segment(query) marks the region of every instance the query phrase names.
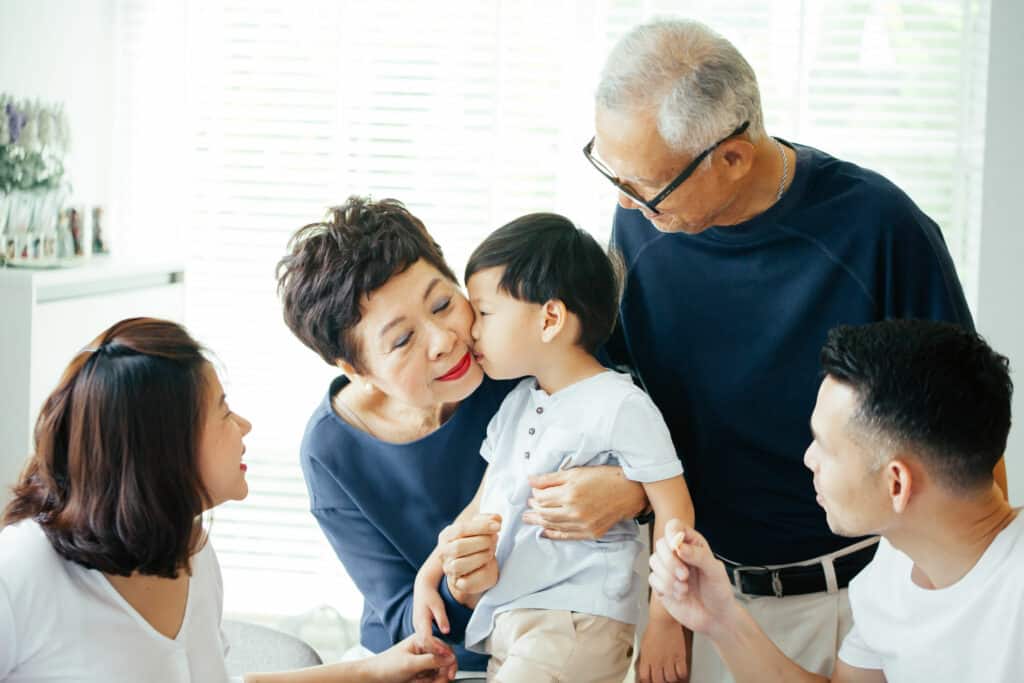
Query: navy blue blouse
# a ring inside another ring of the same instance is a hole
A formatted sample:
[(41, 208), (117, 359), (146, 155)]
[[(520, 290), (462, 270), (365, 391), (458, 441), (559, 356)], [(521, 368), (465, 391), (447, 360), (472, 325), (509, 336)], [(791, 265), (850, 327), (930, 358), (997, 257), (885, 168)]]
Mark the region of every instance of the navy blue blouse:
[[(387, 443), (349, 425), (333, 411), (331, 400), (347, 383), (346, 377), (337, 377), (308, 423), (301, 447), (301, 463), (310, 498), (312, 513), (365, 600), (361, 624), (361, 643), (369, 649), (378, 653), (413, 633), (412, 611), (415, 574), (435, 547), (438, 533), (454, 519), (475, 495), (487, 464), (479, 454), (489, 421), (514, 383), (485, 380), (438, 430), (419, 440), (404, 444)], [(472, 611), (453, 600), (443, 579), (440, 586), (451, 627), (450, 639), (460, 642)], [(485, 670), (487, 657), (454, 646), (461, 670)]]

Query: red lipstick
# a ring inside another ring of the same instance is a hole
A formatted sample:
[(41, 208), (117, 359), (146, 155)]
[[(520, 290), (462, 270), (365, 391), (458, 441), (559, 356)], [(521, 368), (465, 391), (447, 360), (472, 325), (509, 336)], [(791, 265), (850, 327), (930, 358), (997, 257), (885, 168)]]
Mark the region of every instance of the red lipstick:
[(472, 361), (471, 354), (467, 351), (460, 361), (445, 374), (437, 378), (438, 381), (453, 381), (459, 379), (465, 375), (471, 367)]

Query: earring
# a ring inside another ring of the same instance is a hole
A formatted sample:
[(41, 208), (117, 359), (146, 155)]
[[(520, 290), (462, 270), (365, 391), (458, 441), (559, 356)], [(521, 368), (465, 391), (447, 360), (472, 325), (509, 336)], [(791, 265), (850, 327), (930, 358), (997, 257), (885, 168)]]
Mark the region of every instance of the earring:
[(374, 385), (370, 382), (364, 382), (363, 385), (363, 390), (368, 394), (373, 393), (374, 389), (375, 389)]

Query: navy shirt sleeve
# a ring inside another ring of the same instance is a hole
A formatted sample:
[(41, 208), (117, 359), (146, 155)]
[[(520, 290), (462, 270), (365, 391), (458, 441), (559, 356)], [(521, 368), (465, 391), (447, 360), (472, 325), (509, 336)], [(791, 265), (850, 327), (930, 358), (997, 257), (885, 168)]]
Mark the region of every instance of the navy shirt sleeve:
[[(362, 594), (367, 604), (383, 623), (391, 642), (397, 642), (414, 633), (412, 622), (413, 588), (417, 568), (410, 564), (376, 527), (355, 507), (314, 508), (313, 514), (345, 569)], [(456, 601), (447, 589), (447, 582), (442, 578), (440, 590), (451, 626), (450, 638), (461, 641), (472, 611)]]
[[(938, 226), (904, 195), (902, 201), (892, 202), (901, 209), (893, 229), (888, 231), (884, 247), (888, 266), (882, 270), (887, 281), (878, 289), (884, 293), (883, 309), (879, 318), (944, 320), (974, 330), (973, 320), (953, 263)], [(901, 191), (893, 186), (892, 190), (902, 195)]]

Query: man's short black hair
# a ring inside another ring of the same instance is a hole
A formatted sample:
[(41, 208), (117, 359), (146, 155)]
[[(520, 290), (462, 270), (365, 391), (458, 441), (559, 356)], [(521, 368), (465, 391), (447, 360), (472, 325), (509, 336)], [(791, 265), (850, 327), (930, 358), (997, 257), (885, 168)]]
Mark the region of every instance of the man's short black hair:
[(1011, 421), (1012, 384), (1007, 358), (993, 351), (979, 334), (950, 323), (915, 320), (893, 320), (858, 326), (840, 326), (830, 331), (821, 354), (824, 373), (853, 387), (860, 399), (859, 426), (914, 450), (932, 473), (951, 490), (963, 492), (991, 485), (994, 467), (1004, 453)]
[(611, 257), (591, 235), (575, 226), (569, 219), (555, 213), (533, 213), (521, 217), (499, 228), (484, 240), (471, 255), (465, 270), (466, 283), (477, 272), (494, 267), (505, 268), (498, 287), (516, 299), (541, 304), (558, 299), (581, 321), (581, 332), (577, 344), (593, 354), (610, 337), (616, 318), (619, 295), (619, 276)]

